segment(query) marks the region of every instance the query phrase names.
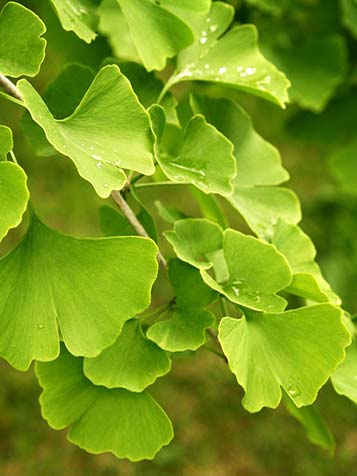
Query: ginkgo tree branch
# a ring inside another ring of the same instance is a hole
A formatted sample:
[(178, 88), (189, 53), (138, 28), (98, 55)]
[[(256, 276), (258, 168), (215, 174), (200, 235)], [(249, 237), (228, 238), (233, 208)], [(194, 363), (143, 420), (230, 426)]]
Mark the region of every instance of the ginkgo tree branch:
[(16, 99), (23, 102), (23, 98), (20, 92), (14, 83), (5, 76), (0, 74), (0, 87), (9, 94)]
[[(147, 232), (137, 218), (135, 214), (128, 204), (119, 191), (113, 191), (111, 195), (113, 199), (138, 234), (138, 235), (143, 237), (150, 238)], [(167, 267), (167, 262), (163, 255), (158, 251), (158, 260), (162, 265), (163, 267)]]

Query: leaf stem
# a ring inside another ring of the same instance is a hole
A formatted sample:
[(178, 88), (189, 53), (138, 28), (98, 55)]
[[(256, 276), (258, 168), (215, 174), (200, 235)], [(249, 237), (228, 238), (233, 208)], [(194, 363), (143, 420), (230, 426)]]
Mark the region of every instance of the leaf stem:
[(225, 299), (223, 296), (220, 296), (220, 301), (223, 317), (229, 316), (229, 313), (226, 300)]
[(20, 92), (14, 83), (5, 76), (0, 74), (0, 87), (8, 94), (22, 103), (23, 102), (23, 98)]
[[(145, 229), (139, 221), (133, 211), (125, 200), (122, 195), (119, 191), (113, 191), (111, 194), (112, 198), (121, 210), (133, 227), (138, 234), (138, 235), (146, 238), (150, 238), (150, 237)], [(159, 251), (157, 257), (159, 262), (163, 267), (167, 267), (167, 262), (163, 255)]]
[(18, 162), (16, 158), (15, 154), (13, 150), (11, 150), (10, 153), (11, 158), (14, 163), (18, 164)]
[(221, 352), (205, 344), (202, 346), (207, 350), (211, 352), (220, 357), (226, 362), (226, 358), (224, 354)]

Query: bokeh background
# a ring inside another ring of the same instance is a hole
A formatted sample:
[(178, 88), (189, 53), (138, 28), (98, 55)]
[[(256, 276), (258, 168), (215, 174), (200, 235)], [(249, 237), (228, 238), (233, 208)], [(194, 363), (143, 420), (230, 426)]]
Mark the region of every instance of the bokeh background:
[[(161, 402), (173, 421), (176, 437), (169, 447), (163, 449), (153, 462), (132, 463), (118, 460), (109, 454), (92, 456), (68, 443), (65, 432), (52, 431), (41, 417), (38, 401), (40, 391), (32, 370), (27, 373), (18, 372), (0, 361), (0, 476), (7, 476), (252, 476), (349, 476), (357, 474), (357, 409), (352, 402), (335, 394), (328, 383), (317, 398), (322, 413), (336, 438), (336, 451), (334, 456), (308, 442), (303, 429), (287, 413), (283, 406), (276, 411), (265, 410), (251, 416), (239, 404), (243, 394), (222, 360), (202, 349), (193, 355), (185, 354), (174, 359), (172, 372), (153, 386), (152, 392)], [(294, 105), (284, 111), (261, 100), (230, 91), (226, 92), (230, 97), (238, 100), (249, 112), (258, 131), (281, 150), (284, 165), (292, 176), (288, 186), (297, 193), (302, 203), (303, 216), (302, 227), (312, 238), (318, 250), (318, 260), (327, 278), (342, 298), (345, 309), (354, 314), (357, 309), (357, 198), (340, 187), (331, 172), (329, 144), (316, 143), (303, 135), (291, 132), (293, 119), (305, 120)], [(12, 127), (15, 137), (15, 153), (28, 175), (33, 205), (42, 219), (56, 229), (80, 236), (100, 236), (99, 209), (103, 202), (98, 199), (90, 186), (78, 176), (70, 160), (63, 157), (37, 157), (24, 137), (19, 126), (22, 113), (21, 108), (0, 98), (0, 123)], [(67, 62), (79, 62), (96, 69), (112, 52), (105, 38), (99, 37), (90, 47), (77, 39), (74, 34), (63, 31), (47, 0), (28, 0), (20, 2), (38, 13), (47, 25), (47, 56), (39, 76), (30, 81), (42, 92)], [(142, 189), (141, 196), (151, 209), (155, 211), (154, 202), (158, 198), (165, 204), (174, 206), (178, 203), (177, 188), (156, 192)], [(189, 190), (180, 195), (179, 203), (187, 214), (200, 214)], [(27, 223), (10, 234), (0, 248), (2, 254), (17, 243)], [(239, 227), (243, 224), (233, 210), (223, 204), (232, 225)], [(244, 5), (237, 10), (238, 20), (245, 20), (247, 11)], [(183, 97), (188, 87), (176, 89), (176, 94)], [(357, 107), (354, 120), (351, 110), (351, 123), (357, 124)], [(165, 286), (157, 294), (168, 292)], [(0, 0), (0, 8), (7, 2)]]

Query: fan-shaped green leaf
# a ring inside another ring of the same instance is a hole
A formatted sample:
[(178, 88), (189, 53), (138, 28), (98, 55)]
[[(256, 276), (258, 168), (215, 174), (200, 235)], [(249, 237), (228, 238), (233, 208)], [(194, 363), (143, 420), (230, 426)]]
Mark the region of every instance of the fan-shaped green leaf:
[(68, 31), (72, 31), (81, 39), (88, 43), (95, 39), (96, 35), (96, 30), (98, 26), (99, 20), (96, 3), (91, 0), (50, 0), (56, 11), (63, 28)]
[(76, 166), (80, 175), (91, 183), (100, 197), (107, 198), (113, 190), (122, 188), (126, 181), (126, 177), (121, 167), (131, 169), (144, 174), (152, 174), (154, 170), (152, 155), (152, 146), (153, 140), (148, 115), (135, 96), (128, 80), (121, 73), (118, 67), (113, 65), (102, 68), (95, 78), (80, 104), (71, 116), (60, 120), (54, 118), (41, 98), (31, 85), (25, 80), (19, 80), (18, 86), (24, 98), (25, 103), (32, 117), (44, 130), (49, 141), (58, 151), (72, 159)]
[(133, 461), (145, 459), (152, 459), (161, 447), (169, 443), (173, 436), (172, 424), (162, 409), (148, 393), (133, 393), (123, 389), (107, 389), (95, 386), (82, 374), (83, 359), (73, 357), (63, 348), (60, 356), (54, 363), (36, 363), (36, 373), (43, 391), (40, 398), (43, 416), (54, 429), (61, 429), (71, 425), (68, 438), (71, 442), (88, 451), (97, 454), (109, 451), (120, 458), (127, 458)]
[(228, 280), (220, 283), (204, 270), (201, 271), (201, 275), (207, 284), (225, 296), (233, 302), (252, 309), (279, 312), (285, 309), (286, 301), (275, 294), (290, 285), (292, 279), (291, 270), (284, 256), (271, 245), (252, 237), (233, 230), (228, 229), (223, 234), (223, 247), (224, 257), (227, 264), (229, 276)]
[(223, 195), (230, 195), (233, 191), (231, 180), (236, 176), (236, 169), (235, 160), (233, 154), (233, 145), (213, 126), (207, 123), (202, 115), (195, 115), (189, 122), (185, 131), (183, 144), (180, 152), (177, 157), (169, 157), (165, 155), (158, 156), (159, 162), (164, 172), (172, 181), (176, 182), (191, 183), (206, 193), (217, 193)]
[(140, 56), (143, 63), (147, 70), (162, 70), (165, 66), (167, 58), (175, 56), (179, 51), (192, 43), (193, 39), (193, 35), (189, 26), (178, 17), (165, 8), (165, 4), (158, 4), (153, 0), (117, 0), (120, 6), (128, 26), (135, 46)]
[(357, 39), (357, 5), (355, 0), (340, 0), (339, 2), (341, 7), (342, 13), (342, 23), (350, 32)]
[(178, 55), (177, 70), (169, 81), (168, 86), (184, 81), (199, 80), (217, 82), (237, 88), (262, 97), (283, 106), (288, 99), (287, 90), (289, 82), (283, 73), (279, 72), (277, 68), (265, 58), (259, 50), (257, 30), (254, 25), (247, 25), (235, 26), (224, 34), (233, 19), (234, 11), (233, 7), (221, 2), (214, 2), (208, 16), (198, 20), (194, 28), (195, 34), (195, 43)]
[(36, 76), (45, 57), (46, 40), (40, 37), (46, 32), (46, 27), (39, 17), (30, 10), (20, 4), (13, 2), (7, 2), (0, 13), (0, 73), (14, 77), (25, 75), (30, 76)]
[(356, 139), (344, 146), (341, 146), (337, 151), (333, 153), (330, 159), (330, 165), (333, 174), (336, 178), (340, 187), (346, 192), (355, 195), (357, 194), (357, 140)]
[(342, 311), (330, 304), (318, 304), (312, 306), (275, 314), (250, 313), (240, 319), (225, 317), (221, 322), (219, 330), (219, 340), (231, 370), (246, 393), (243, 399), (243, 405), (250, 412), (257, 412), (264, 406), (276, 408), (280, 402), (283, 388), (298, 407), (312, 404), (316, 398), (318, 391), (332, 374), (337, 366), (345, 357), (344, 348), (350, 343), (350, 336), (342, 321)]
[(150, 302), (150, 291), (157, 274), (156, 245), (150, 240), (138, 237), (127, 237), (92, 239), (80, 239), (60, 234), (48, 228), (34, 216), (29, 230), (18, 247), (0, 260), (0, 277), (3, 287), (0, 297), (0, 354), (15, 367), (23, 370), (27, 369), (33, 359), (44, 361), (56, 359), (59, 349), (59, 332), (68, 349), (75, 355), (94, 357), (116, 340), (125, 321), (146, 309)]
[(130, 320), (125, 324), (121, 333), (114, 345), (106, 349), (97, 357), (84, 359), (84, 373), (95, 385), (103, 385), (109, 388), (125, 388), (133, 392), (140, 392), (150, 385), (159, 377), (164, 375), (170, 371), (171, 363), (169, 358), (166, 353), (145, 337), (142, 331), (140, 322), (136, 320)]
[(292, 282), (288, 289), (288, 291), (311, 300), (318, 302), (330, 301), (337, 305), (341, 304), (341, 300), (331, 289), (329, 285), (323, 277), (320, 269), (315, 260), (316, 254), (316, 250), (311, 240), (298, 226), (290, 224), (281, 219), (279, 219), (274, 231), (272, 242), (281, 253), (285, 255), (294, 273)]
[(346, 319), (346, 324), (347, 324), (353, 337), (351, 345), (346, 350), (346, 356), (342, 363), (337, 368), (331, 378), (335, 391), (339, 394), (347, 397), (357, 404), (357, 342), (355, 325), (350, 321)]
[[(9, 162), (0, 162), (0, 239), (1, 241), (8, 232), (10, 228), (14, 228), (21, 223), (22, 217), (25, 212), (29, 198), (29, 192), (27, 186), (27, 178), (22, 168), (16, 164)], [(3, 279), (8, 279), (8, 277), (4, 277)]]

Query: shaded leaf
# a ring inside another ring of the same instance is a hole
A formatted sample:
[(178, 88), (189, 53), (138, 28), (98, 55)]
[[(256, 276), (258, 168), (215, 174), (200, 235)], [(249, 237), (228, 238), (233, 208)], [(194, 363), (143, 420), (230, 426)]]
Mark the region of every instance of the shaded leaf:
[(357, 39), (357, 5), (355, 0), (340, 0), (339, 2), (341, 7), (342, 15), (342, 23), (350, 32)]
[(52, 428), (59, 429), (71, 426), (68, 436), (69, 441), (90, 452), (96, 454), (110, 452), (119, 458), (127, 458), (133, 461), (145, 459), (152, 459), (161, 447), (169, 443), (173, 436), (172, 424), (162, 409), (148, 393), (133, 393), (123, 389), (107, 389), (95, 386), (82, 374), (83, 359), (73, 357), (63, 348), (60, 356), (54, 363), (36, 363), (36, 374), (43, 389), (40, 399), (42, 414)]
[(114, 65), (102, 68), (95, 78), (80, 104), (71, 116), (60, 120), (54, 118), (41, 98), (31, 85), (25, 80), (19, 80), (18, 86), (24, 98), (25, 103), (34, 121), (38, 123), (44, 130), (49, 141), (58, 151), (72, 159), (75, 164), (80, 175), (91, 183), (100, 197), (107, 198), (113, 190), (121, 189), (127, 180), (122, 168), (128, 168), (150, 176), (154, 171), (152, 156), (152, 136), (149, 119), (146, 112), (137, 100), (132, 90), (129, 82), (121, 73), (118, 67)]
[(263, 314), (251, 312), (241, 319), (223, 318), (219, 328), (219, 340), (229, 363), (229, 367), (246, 393), (243, 399), (243, 405), (250, 412), (259, 411), (263, 406), (277, 408), (282, 396), (282, 388), (286, 391), (297, 407), (312, 404), (316, 398), (317, 393), (334, 371), (336, 367), (345, 357), (344, 348), (350, 343), (350, 336), (342, 321), (342, 311), (330, 304), (325, 303), (276, 314), (267, 313)]
[(27, 369), (33, 359), (44, 361), (55, 359), (59, 351), (59, 332), (67, 348), (75, 355), (94, 357), (116, 340), (125, 321), (147, 308), (150, 302), (150, 291), (157, 274), (156, 247), (152, 241), (138, 237), (126, 237), (91, 239), (80, 239), (61, 234), (47, 227), (34, 216), (28, 232), (17, 248), (0, 260), (0, 278), (3, 283), (3, 291), (0, 296), (0, 355), (21, 371)]
[(13, 148), (13, 138), (11, 129), (5, 126), (1, 125), (0, 126), (0, 161), (6, 160), (8, 155)]
[(23, 75), (32, 76), (37, 75), (45, 56), (46, 40), (40, 37), (46, 32), (46, 27), (40, 18), (30, 10), (18, 3), (12, 2), (7, 2), (0, 13), (0, 73), (4, 75), (8, 75), (12, 77), (18, 77)]
[(357, 194), (357, 140), (352, 140), (351, 142), (344, 146), (339, 147), (330, 157), (330, 164), (331, 170), (338, 183), (342, 190), (350, 194), (355, 195)]

